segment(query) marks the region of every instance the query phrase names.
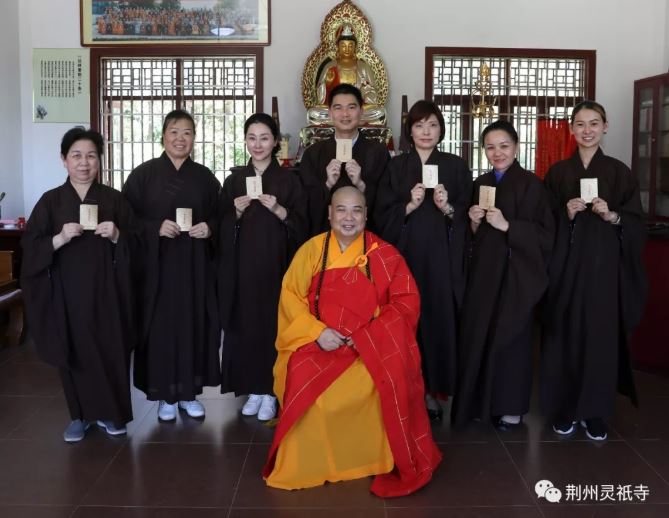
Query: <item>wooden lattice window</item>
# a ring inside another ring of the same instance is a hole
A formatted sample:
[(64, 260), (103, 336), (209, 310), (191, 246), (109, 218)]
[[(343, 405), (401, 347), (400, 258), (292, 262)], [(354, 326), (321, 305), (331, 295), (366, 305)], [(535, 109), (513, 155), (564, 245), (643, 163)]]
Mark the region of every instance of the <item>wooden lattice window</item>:
[[(537, 120), (544, 118), (568, 118), (574, 105), (586, 98), (594, 99), (596, 58), (595, 51), (576, 50), (518, 49), (426, 47), (426, 99), (432, 99), (441, 107), (446, 123), (446, 134), (440, 149), (462, 156), (471, 164), (474, 178), (490, 168), (478, 140), (482, 129), (495, 118), (506, 119), (513, 123), (519, 134), (520, 146), (518, 160), (528, 170), (534, 170), (537, 133)], [(472, 115), (472, 103), (480, 100), (476, 87), (480, 67), (484, 62), (490, 67), (492, 88), (491, 94), (495, 98), (493, 118), (480, 118)]]
[(159, 156), (162, 150), (160, 142), (163, 119), (168, 112), (177, 108), (185, 109), (193, 115), (196, 123), (196, 135), (193, 153), (194, 160), (210, 168), (222, 182), (232, 166), (244, 164), (248, 158), (244, 143), (243, 124), (249, 115), (262, 109), (262, 49), (254, 48), (246, 50), (237, 47), (231, 54), (212, 49), (178, 52), (167, 49), (156, 49), (152, 52), (106, 49), (94, 49), (92, 53), (93, 99), (91, 113), (92, 126), (103, 134), (106, 146), (102, 168), (102, 182), (120, 190), (131, 170), (148, 159)]

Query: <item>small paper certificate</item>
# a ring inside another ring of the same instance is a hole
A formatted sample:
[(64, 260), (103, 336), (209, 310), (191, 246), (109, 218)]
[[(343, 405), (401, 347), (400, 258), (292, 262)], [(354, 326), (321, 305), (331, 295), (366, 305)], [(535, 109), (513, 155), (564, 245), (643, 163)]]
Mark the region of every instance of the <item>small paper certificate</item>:
[(80, 223), (83, 227), (84, 230), (95, 230), (98, 224), (98, 206), (90, 204), (80, 204)]
[(176, 208), (176, 221), (181, 231), (189, 231), (192, 226), (192, 208)]
[(438, 165), (422, 165), (422, 182), (425, 188), (435, 188), (438, 184)]
[(479, 206), (485, 210), (495, 207), (495, 197), (496, 187), (490, 186), (481, 186), (479, 193)]
[(258, 199), (259, 195), (263, 194), (262, 187), (262, 178), (259, 176), (246, 177), (246, 186), (247, 196), (253, 199)]
[(580, 181), (580, 197), (587, 203), (591, 203), (594, 198), (598, 197), (598, 182), (597, 178), (581, 178)]
[(353, 143), (352, 139), (336, 139), (336, 159), (342, 162), (347, 162), (352, 160), (352, 151)]

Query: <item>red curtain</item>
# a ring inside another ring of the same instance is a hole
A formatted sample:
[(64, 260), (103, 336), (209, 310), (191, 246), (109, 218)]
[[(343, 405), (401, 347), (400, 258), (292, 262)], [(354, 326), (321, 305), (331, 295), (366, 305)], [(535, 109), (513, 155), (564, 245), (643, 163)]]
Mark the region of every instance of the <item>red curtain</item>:
[(577, 147), (574, 139), (569, 130), (569, 124), (567, 120), (547, 119), (539, 119), (537, 122), (537, 143), (535, 157), (535, 174), (543, 180), (550, 166), (556, 162), (571, 156)]

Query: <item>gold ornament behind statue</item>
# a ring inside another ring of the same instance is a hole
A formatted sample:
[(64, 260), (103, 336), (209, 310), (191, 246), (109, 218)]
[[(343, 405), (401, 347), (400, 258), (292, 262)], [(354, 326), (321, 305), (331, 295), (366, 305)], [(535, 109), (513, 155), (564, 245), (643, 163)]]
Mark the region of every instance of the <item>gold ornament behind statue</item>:
[(385, 106), (388, 94), (388, 81), (384, 64), (371, 46), (371, 28), (367, 19), (358, 8), (349, 0), (344, 0), (329, 12), (321, 26), (321, 39), (320, 44), (307, 59), (302, 76), (302, 94), (309, 122), (313, 125), (329, 125), (330, 119), (327, 110), (327, 95), (333, 87), (342, 82), (356, 85), (362, 91), (364, 102), (362, 124), (385, 125)]

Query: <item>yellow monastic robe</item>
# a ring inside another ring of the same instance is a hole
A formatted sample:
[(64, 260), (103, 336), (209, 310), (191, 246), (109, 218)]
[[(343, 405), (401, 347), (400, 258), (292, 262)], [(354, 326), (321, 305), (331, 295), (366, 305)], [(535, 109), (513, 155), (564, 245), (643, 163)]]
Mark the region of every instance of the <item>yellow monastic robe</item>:
[[(269, 486), (285, 489), (297, 489), (321, 485), (325, 482), (348, 480), (391, 471), (394, 464), (383, 423), (379, 395), (363, 362), (358, 358), (315, 402), (290, 430), (279, 446), (274, 468), (266, 481)], [(289, 356), (300, 347), (316, 340), (326, 327), (310, 312), (307, 296), (314, 276), (320, 271), (325, 233), (313, 238), (298, 251), (284, 277), (279, 308), (277, 344), (278, 356), (274, 369), (275, 391), (282, 405)], [(364, 252), (362, 235), (341, 253), (336, 237), (331, 235), (326, 269), (353, 267), (356, 258)]]

